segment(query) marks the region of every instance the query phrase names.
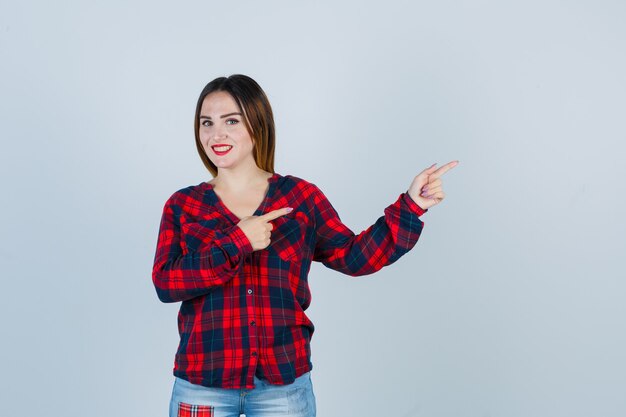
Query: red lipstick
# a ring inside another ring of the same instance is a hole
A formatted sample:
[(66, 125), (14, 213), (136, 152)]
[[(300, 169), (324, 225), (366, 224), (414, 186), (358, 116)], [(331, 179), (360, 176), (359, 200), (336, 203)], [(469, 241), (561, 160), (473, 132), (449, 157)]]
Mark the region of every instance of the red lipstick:
[[(232, 149), (232, 145), (213, 145), (211, 147), (214, 153), (219, 156), (225, 155)], [(224, 151), (218, 151), (214, 148), (219, 147), (223, 147), (225, 146), (229, 146), (230, 148)]]

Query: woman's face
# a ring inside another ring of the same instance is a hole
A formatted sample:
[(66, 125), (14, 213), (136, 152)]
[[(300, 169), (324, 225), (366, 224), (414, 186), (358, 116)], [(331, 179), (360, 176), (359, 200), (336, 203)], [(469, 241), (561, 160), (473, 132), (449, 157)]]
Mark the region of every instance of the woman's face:
[(212, 163), (219, 169), (229, 169), (244, 164), (250, 163), (256, 166), (252, 152), (253, 148), (253, 143), (243, 121), (243, 117), (235, 101), (229, 93), (221, 91), (208, 94), (203, 101), (199, 117), (199, 137), (205, 152)]

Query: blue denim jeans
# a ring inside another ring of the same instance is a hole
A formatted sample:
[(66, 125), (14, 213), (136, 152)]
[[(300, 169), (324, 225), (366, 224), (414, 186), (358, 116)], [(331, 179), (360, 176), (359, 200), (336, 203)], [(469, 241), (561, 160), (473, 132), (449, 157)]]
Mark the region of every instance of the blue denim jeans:
[(169, 417), (185, 417), (189, 416), (210, 417), (239, 417), (242, 413), (247, 417), (269, 417), (282, 416), (305, 417), (316, 417), (315, 397), (313, 391), (310, 372), (307, 372), (288, 385), (271, 385), (266, 381), (254, 377), (255, 389), (232, 389), (216, 388), (193, 384), (181, 378), (175, 377), (170, 404)]

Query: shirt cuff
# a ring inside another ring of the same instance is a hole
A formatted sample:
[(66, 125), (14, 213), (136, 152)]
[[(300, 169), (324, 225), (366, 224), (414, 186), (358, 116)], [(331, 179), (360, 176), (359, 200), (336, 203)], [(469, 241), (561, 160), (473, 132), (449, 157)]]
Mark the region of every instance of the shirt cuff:
[(228, 233), (228, 235), (234, 244), (239, 250), (243, 254), (245, 254), (253, 252), (253, 248), (250, 241), (242, 230), (238, 225), (234, 225)]
[(407, 190), (407, 192), (403, 193), (403, 198), (406, 203), (412, 211), (416, 213), (419, 217), (420, 216), (428, 211), (428, 209), (424, 209), (421, 207), (412, 199)]

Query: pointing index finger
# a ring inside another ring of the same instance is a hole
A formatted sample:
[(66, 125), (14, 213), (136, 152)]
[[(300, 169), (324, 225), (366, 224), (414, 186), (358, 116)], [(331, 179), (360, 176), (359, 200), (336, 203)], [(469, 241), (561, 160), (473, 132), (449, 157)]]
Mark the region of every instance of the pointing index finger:
[(293, 210), (289, 207), (283, 207), (285, 208), (278, 209), (267, 213), (260, 216), (261, 217), (266, 221), (274, 220), (275, 219), (286, 214), (287, 214)]
[(459, 163), (458, 159), (457, 161), (452, 161), (437, 169), (434, 173), (430, 175), (430, 178), (438, 178), (445, 173), (454, 167)]

